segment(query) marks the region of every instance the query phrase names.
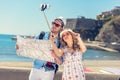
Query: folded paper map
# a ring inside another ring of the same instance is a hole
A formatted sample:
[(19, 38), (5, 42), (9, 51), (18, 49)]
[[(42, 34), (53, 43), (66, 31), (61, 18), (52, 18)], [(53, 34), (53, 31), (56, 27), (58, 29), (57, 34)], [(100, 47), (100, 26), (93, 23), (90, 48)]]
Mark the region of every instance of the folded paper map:
[(51, 51), (51, 45), (49, 40), (39, 40), (33, 39), (25, 38), (18, 36), (17, 37), (17, 43), (15, 44), (17, 44), (19, 48), (16, 52), (17, 52), (17, 55), (30, 58), (43, 60), (46, 61), (54, 62), (54, 58), (52, 57), (51, 53), (50, 49)]

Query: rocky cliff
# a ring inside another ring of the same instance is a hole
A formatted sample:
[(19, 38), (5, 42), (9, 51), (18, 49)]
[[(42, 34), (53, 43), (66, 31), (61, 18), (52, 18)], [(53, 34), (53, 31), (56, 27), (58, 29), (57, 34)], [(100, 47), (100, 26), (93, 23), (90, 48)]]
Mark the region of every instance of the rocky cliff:
[(94, 40), (105, 42), (111, 43), (112, 42), (120, 42), (120, 36), (119, 31), (120, 33), (120, 8), (118, 5), (116, 8), (111, 10), (111, 11), (102, 12), (101, 14), (97, 15), (97, 19), (89, 19), (84, 17), (73, 19), (74, 18), (70, 19), (67, 19), (67, 26), (66, 24), (65, 28), (70, 28), (74, 30), (76, 32), (80, 33), (82, 38), (84, 39), (82, 40), (88, 40), (88, 39), (92, 41), (96, 41)]
[(120, 16), (117, 17), (105, 23), (102, 28), (101, 28), (99, 33), (96, 38), (96, 40), (100, 40), (99, 41), (111, 43), (112, 42), (120, 42)]

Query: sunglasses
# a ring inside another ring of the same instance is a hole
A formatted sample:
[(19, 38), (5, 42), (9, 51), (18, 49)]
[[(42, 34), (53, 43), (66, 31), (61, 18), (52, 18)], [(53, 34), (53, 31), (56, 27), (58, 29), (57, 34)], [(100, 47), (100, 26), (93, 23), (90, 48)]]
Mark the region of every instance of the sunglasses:
[(51, 23), (57, 27), (58, 27), (62, 26), (60, 25), (55, 22), (53, 22)]
[(69, 36), (70, 34), (71, 33), (67, 32), (63, 34), (62, 37)]

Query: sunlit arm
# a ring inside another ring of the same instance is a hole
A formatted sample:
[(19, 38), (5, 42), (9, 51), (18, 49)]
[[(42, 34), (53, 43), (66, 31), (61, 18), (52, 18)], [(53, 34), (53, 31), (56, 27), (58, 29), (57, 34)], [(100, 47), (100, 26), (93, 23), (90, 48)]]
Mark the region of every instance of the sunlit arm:
[(59, 57), (63, 55), (63, 50), (62, 49), (58, 49), (58, 48), (55, 43), (51, 40), (52, 47), (57, 57), (58, 56)]
[(62, 64), (62, 60), (60, 58), (62, 55), (62, 51), (59, 49), (58, 48), (54, 42), (52, 40), (51, 42), (53, 51), (51, 52), (53, 53), (51, 53), (55, 60), (57, 64), (60, 64), (58, 65)]
[(87, 49), (84, 43), (81, 38), (80, 36), (78, 39), (79, 46), (80, 48), (80, 52), (83, 53), (87, 50)]
[(54, 58), (56, 62), (58, 65), (62, 64), (62, 60), (54, 53), (54, 50), (51, 54)]

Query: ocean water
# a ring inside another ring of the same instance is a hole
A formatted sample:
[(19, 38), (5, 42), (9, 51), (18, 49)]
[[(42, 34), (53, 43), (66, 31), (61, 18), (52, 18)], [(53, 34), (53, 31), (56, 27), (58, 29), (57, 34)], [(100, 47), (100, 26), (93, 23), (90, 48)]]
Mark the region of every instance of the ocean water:
[(0, 61), (32, 61), (32, 59), (19, 56), (16, 54), (15, 43), (16, 45), (16, 40), (14, 40), (10, 39), (16, 35), (6, 35), (0, 34)]
[[(0, 61), (29, 61), (27, 62), (34, 60), (29, 58), (18, 56), (16, 53), (15, 47), (16, 41), (17, 40), (14, 40), (10, 39), (16, 35), (8, 35), (0, 34)], [(86, 51), (87, 52), (83, 54), (83, 60), (120, 60), (120, 53), (116, 53), (104, 51), (94, 50), (89, 49)]]

